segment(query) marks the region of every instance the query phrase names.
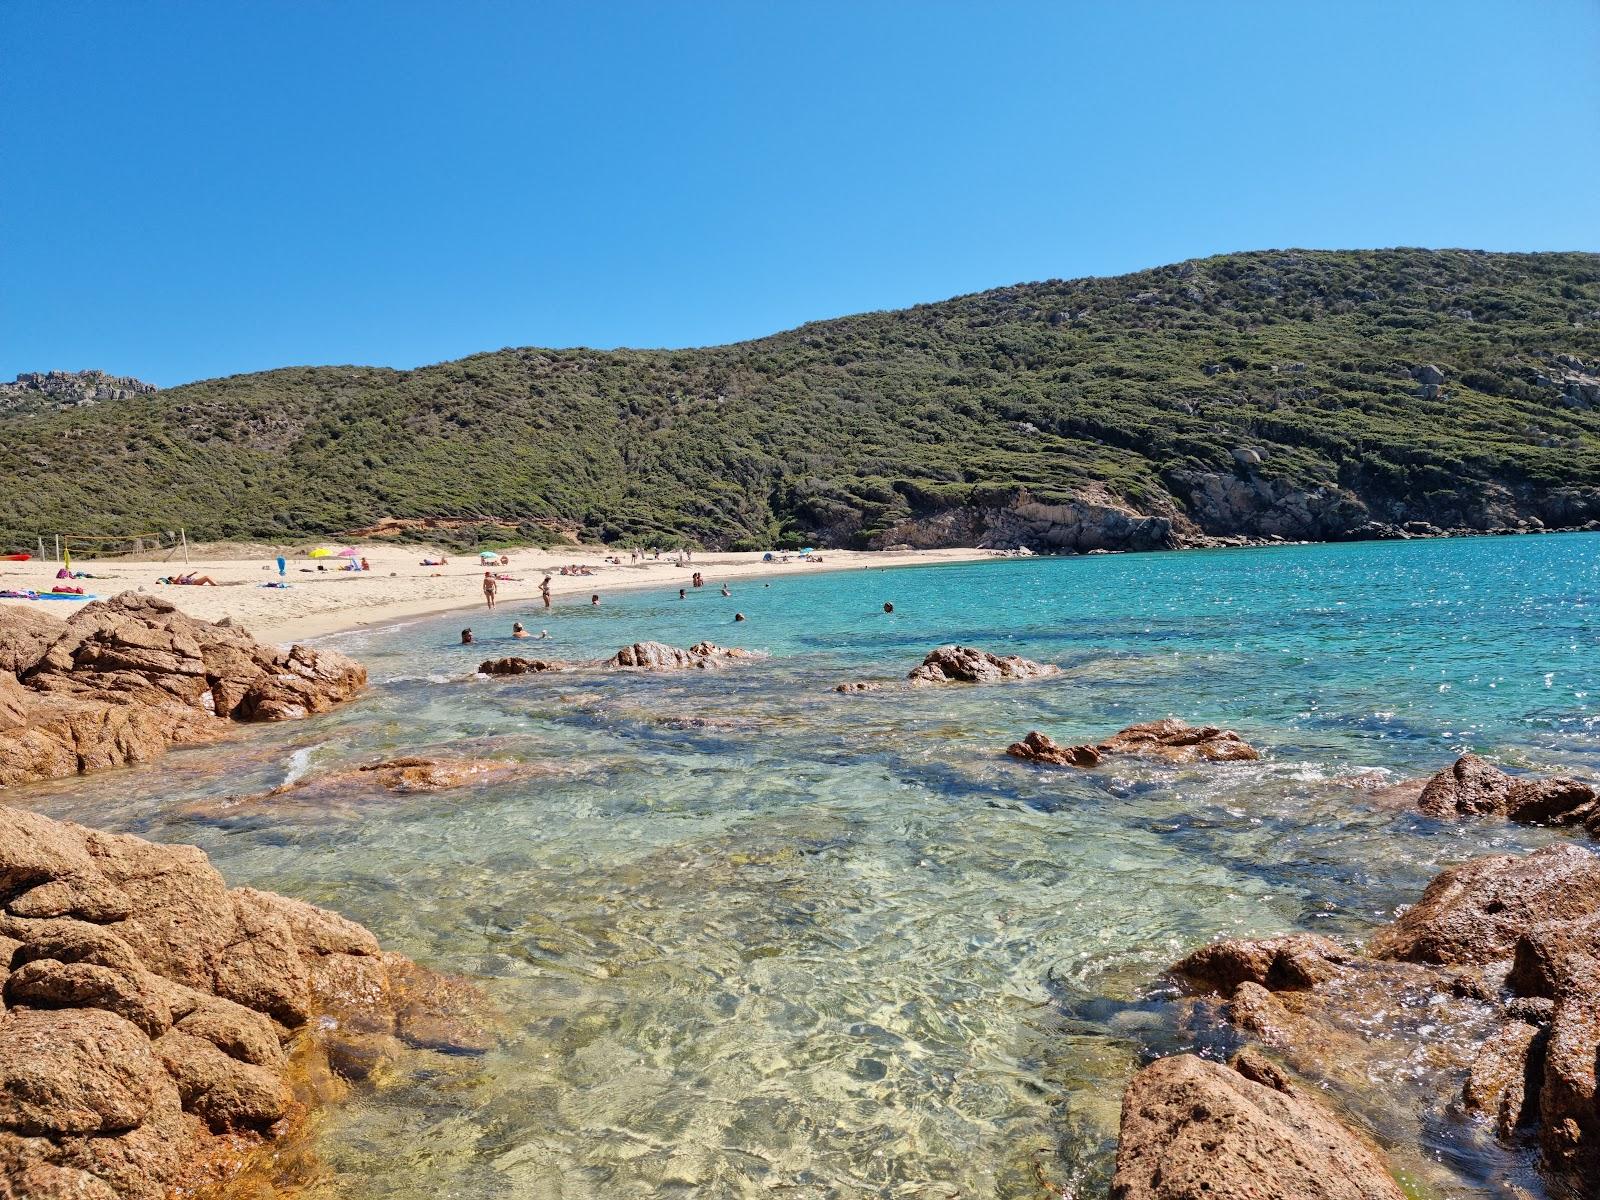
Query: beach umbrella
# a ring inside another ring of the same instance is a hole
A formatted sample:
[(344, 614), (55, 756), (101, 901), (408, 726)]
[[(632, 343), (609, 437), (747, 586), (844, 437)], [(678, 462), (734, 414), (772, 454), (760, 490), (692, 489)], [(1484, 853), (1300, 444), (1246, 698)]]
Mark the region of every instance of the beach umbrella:
[(341, 549), (337, 552), (337, 556), (342, 557), (352, 558), (357, 556), (357, 551), (352, 547), (346, 547)]
[(312, 558), (323, 558), (333, 556), (335, 552), (330, 548), (325, 546), (316, 548), (310, 551), (308, 556)]

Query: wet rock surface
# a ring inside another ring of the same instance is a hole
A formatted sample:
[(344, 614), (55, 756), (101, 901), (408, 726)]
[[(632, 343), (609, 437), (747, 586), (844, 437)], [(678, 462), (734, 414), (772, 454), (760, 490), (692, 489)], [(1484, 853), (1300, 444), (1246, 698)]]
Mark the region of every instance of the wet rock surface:
[[(1554, 1196), (1600, 1195), (1600, 1100), (1596, 1090), (1600, 1057), (1600, 857), (1580, 845), (1558, 844), (1524, 855), (1497, 855), (1472, 860), (1439, 874), (1415, 905), (1374, 935), (1363, 953), (1307, 933), (1259, 940), (1230, 939), (1201, 948), (1173, 966), (1172, 975), (1194, 993), (1187, 1003), (1191, 1028), (1218, 1027), (1280, 1056), (1291, 1075), (1312, 1081), (1343, 1121), (1408, 1126), (1407, 1140), (1442, 1121), (1465, 1121), (1508, 1148), (1533, 1144)], [(1422, 1090), (1425, 1111), (1396, 1113), (1391, 1097), (1373, 1095), (1372, 1080), (1398, 1076)], [(1195, 1191), (1114, 1191), (1113, 1196), (1278, 1195), (1237, 1189), (1219, 1164), (1216, 1175), (1194, 1175), (1212, 1186)], [(1460, 790), (1469, 797), (1486, 794), (1474, 781), (1496, 782), (1468, 763)], [(1226, 1145), (1240, 1121), (1212, 1139)], [(1306, 1162), (1303, 1146), (1289, 1154), (1289, 1162)]]
[(10, 668), (0, 672), (0, 786), (151, 760), (172, 746), (207, 741), (225, 732), (229, 721), (278, 721), (324, 712), (353, 696), (367, 682), (364, 668), (337, 652), (296, 646), (286, 650), (260, 643), (226, 620), (214, 624), (187, 617), (166, 600), (130, 592), (105, 601), (91, 602), (63, 623), (14, 609), (0, 610), (0, 659)]
[(347, 1063), (358, 1044), (364, 1079), (409, 1046), (459, 1053), (485, 1050), (484, 1036), (466, 1017), (479, 1003), (470, 988), (383, 951), (369, 932), (335, 913), (271, 893), (228, 887), (199, 850), (99, 832), (14, 809), (0, 808), (0, 1192), (33, 1198), (110, 1197), (156, 1198), (210, 1184), (232, 1172), (254, 1149), (296, 1133), (308, 1105), (310, 1063)]
[(516, 675), (542, 673), (548, 671), (564, 669), (566, 664), (551, 660), (531, 659), (518, 656), (483, 661), (478, 668), (479, 673), (487, 675)]
[(1416, 804), (1420, 811), (1434, 817), (1499, 816), (1519, 823), (1584, 826), (1591, 836), (1600, 836), (1600, 788), (1586, 781), (1562, 777), (1521, 777), (1508, 774), (1475, 754), (1467, 754), (1426, 781)]
[(907, 677), (913, 687), (957, 682), (962, 683), (991, 683), (1040, 677), (1057, 674), (1059, 669), (1052, 665), (1038, 663), (1016, 655), (1000, 656), (979, 649), (957, 645), (940, 646), (928, 654), (920, 665), (912, 670)]
[(1115, 755), (1137, 755), (1179, 764), (1210, 762), (1259, 760), (1260, 753), (1232, 731), (1212, 726), (1190, 726), (1181, 721), (1169, 718), (1127, 727), (1098, 744), (1061, 746), (1040, 731), (1031, 731), (1020, 741), (1008, 747), (1007, 753), (1013, 757), (1040, 764), (1089, 768), (1099, 765), (1105, 757)]
[(738, 648), (725, 648), (705, 640), (686, 649), (669, 646), (661, 642), (647, 641), (623, 647), (604, 664), (611, 667), (656, 671), (691, 669), (714, 669), (733, 663), (752, 660), (762, 657), (759, 653)]

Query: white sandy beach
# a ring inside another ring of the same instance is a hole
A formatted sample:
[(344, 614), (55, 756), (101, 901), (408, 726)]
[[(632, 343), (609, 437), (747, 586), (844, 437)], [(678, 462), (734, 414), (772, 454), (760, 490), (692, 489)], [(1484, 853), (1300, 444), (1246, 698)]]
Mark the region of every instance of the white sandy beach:
[[(262, 547), (259, 554), (241, 554), (238, 547), (191, 546), (187, 565), (181, 557), (150, 559), (98, 559), (74, 556), (73, 569), (93, 576), (68, 582), (102, 598), (132, 589), (162, 596), (192, 616), (212, 620), (231, 617), (262, 639), (285, 642), (457, 609), (485, 609), (481, 586), (484, 570), (474, 554), (449, 555), (445, 566), (421, 566), (421, 559), (441, 554), (424, 546), (355, 545), (373, 568), (365, 572), (341, 572), (345, 559), (307, 557), (308, 546), (286, 550), (288, 589), (262, 587), (277, 578), (274, 550)], [(613, 552), (597, 547), (509, 550), (509, 565), (493, 568), (514, 578), (499, 582), (499, 602), (537, 601), (541, 578), (548, 572), (556, 604), (630, 588), (688, 588), (693, 571), (700, 571), (708, 587), (731, 581), (819, 572), (981, 560), (997, 557), (997, 552), (965, 548), (915, 551), (822, 551), (820, 561), (762, 562), (762, 553), (707, 552), (681, 568), (667, 554), (632, 565), (624, 551), (621, 566), (603, 561)], [(0, 562), (0, 589), (47, 591), (56, 584), (58, 562)], [(0, 604), (29, 606), (65, 618), (81, 605), (76, 601), (0, 599)], [(218, 586), (177, 586), (157, 581), (187, 570), (215, 579)], [(561, 575), (561, 566), (589, 566), (593, 575)], [(518, 604), (519, 615), (527, 619), (526, 604)]]

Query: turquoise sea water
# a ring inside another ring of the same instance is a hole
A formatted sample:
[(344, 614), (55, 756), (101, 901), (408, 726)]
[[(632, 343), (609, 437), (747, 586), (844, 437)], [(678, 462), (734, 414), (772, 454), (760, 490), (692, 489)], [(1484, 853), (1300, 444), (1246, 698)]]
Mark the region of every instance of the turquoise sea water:
[[(539, 612), (511, 605), (331, 640), (370, 665), (375, 687), (341, 713), (166, 757), (155, 766), (17, 791), (7, 798), (59, 816), (202, 846), (233, 883), (266, 886), (337, 908), (371, 927), (389, 947), (482, 981), (503, 1016), (503, 1043), (482, 1059), (418, 1054), (382, 1089), (329, 1116), (324, 1133), (325, 1194), (338, 1197), (989, 1196), (1104, 1195), (1122, 1086), (1143, 1059), (1190, 1041), (1157, 983), (1163, 966), (1216, 935), (1307, 929), (1358, 940), (1449, 862), (1565, 836), (1491, 823), (1446, 826), (1376, 802), (1350, 776), (1429, 774), (1469, 747), (1516, 766), (1600, 774), (1600, 536), (1556, 536), (1026, 560), (751, 581), (677, 600), (677, 584)], [(1167, 714), (1232, 726), (1267, 753), (1264, 762), (1182, 768), (1126, 761), (1092, 772), (1038, 770), (1006, 759), (1003, 747), (1033, 727), (1075, 741)], [(1423, 1076), (1372, 1079), (1377, 1109), (1392, 1095), (1394, 1156), (1440, 1197), (1488, 1196), (1526, 1167), (1456, 1120), (1405, 1121)], [(521, 780), (419, 797), (355, 789), (241, 802), (286, 780), (400, 752), (513, 758), (531, 765)], [(647, 676), (595, 672), (490, 680), (471, 674), (480, 659), (516, 651), (593, 658), (642, 637), (683, 645), (705, 638), (770, 652), (770, 659), (724, 671)], [(945, 641), (1060, 663), (1059, 677), (1011, 685), (834, 695), (840, 680), (899, 676)], [(556, 635), (552, 644), (494, 640), (517, 617)], [(469, 622), (480, 644), (455, 644)]]

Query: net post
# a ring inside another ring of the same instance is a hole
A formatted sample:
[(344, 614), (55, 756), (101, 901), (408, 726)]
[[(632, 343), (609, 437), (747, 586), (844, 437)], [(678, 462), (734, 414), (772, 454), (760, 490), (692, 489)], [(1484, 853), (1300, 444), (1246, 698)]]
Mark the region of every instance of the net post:
[(189, 556), (186, 535), (186, 530), (180, 526), (180, 537), (184, 558), (185, 565), (189, 565)]

